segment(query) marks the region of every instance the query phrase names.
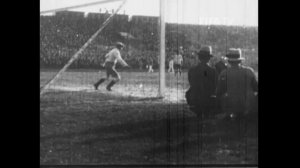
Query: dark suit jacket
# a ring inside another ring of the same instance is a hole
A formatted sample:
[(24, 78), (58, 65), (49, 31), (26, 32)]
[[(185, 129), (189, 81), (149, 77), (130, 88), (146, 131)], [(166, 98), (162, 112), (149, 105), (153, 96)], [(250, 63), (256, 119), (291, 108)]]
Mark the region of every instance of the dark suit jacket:
[(194, 106), (202, 107), (205, 108), (211, 105), (209, 103), (211, 95), (215, 95), (216, 84), (217, 80), (217, 76), (215, 68), (211, 67), (206, 64), (202, 64), (200, 63), (196, 66), (191, 68), (188, 73), (188, 79), (190, 86), (189, 90), (186, 94), (187, 101), (189, 105)]
[(255, 111), (257, 98), (254, 93), (258, 91), (258, 83), (253, 69), (249, 67), (241, 66), (236, 67), (230, 67), (222, 72), (219, 76), (218, 84), (216, 93), (218, 98), (221, 99), (222, 106), (223, 112), (236, 112), (234, 113), (242, 112)]

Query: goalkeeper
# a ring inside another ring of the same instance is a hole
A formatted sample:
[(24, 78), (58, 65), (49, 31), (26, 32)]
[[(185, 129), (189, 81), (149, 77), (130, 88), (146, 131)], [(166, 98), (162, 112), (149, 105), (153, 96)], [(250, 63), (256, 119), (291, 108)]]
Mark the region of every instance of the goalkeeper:
[(102, 78), (97, 82), (94, 85), (95, 90), (98, 90), (99, 85), (105, 81), (109, 79), (110, 75), (113, 78), (111, 82), (107, 85), (106, 89), (109, 91), (113, 91), (111, 89), (111, 87), (119, 81), (120, 81), (121, 78), (118, 72), (116, 71), (115, 66), (117, 62), (121, 63), (123, 66), (128, 67), (130, 66), (122, 59), (120, 52), (124, 47), (124, 44), (120, 42), (116, 42), (116, 47), (111, 50), (110, 52), (105, 55), (105, 61), (103, 65), (105, 67), (106, 71), (106, 78)]

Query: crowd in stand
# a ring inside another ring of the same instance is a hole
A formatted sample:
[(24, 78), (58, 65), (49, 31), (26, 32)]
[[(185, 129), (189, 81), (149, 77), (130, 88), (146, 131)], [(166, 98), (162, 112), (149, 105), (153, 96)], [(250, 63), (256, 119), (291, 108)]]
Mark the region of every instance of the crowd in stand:
[[(112, 44), (117, 41), (121, 41), (127, 45), (123, 53), (125, 61), (130, 64), (132, 68), (139, 69), (145, 69), (150, 57), (153, 62), (153, 69), (158, 68), (159, 42), (159, 35), (157, 26), (157, 22), (151, 21), (143, 21), (143, 19), (136, 21), (128, 21), (125, 16), (120, 19), (112, 21), (97, 37), (93, 42), (72, 65), (73, 68), (99, 68), (103, 60), (102, 55), (104, 55)], [(245, 63), (256, 69), (257, 67), (257, 28), (251, 28), (220, 26), (182, 25), (172, 24), (167, 23), (166, 28), (166, 60), (169, 60), (173, 51), (179, 46), (183, 46), (184, 50), (183, 59), (184, 59), (183, 66), (184, 70), (193, 66), (194, 58), (193, 52), (203, 44), (211, 44), (215, 50), (217, 56), (220, 57), (224, 55), (223, 51), (226, 51), (226, 46), (230, 46), (245, 49)], [(66, 16), (55, 15), (53, 16), (40, 16), (40, 64), (41, 68), (49, 68), (62, 67), (81, 46), (98, 30), (105, 18), (98, 18), (80, 17), (71, 19)], [(129, 39), (119, 35), (119, 32), (129, 32), (135, 39)], [(168, 67), (168, 61), (165, 66)]]

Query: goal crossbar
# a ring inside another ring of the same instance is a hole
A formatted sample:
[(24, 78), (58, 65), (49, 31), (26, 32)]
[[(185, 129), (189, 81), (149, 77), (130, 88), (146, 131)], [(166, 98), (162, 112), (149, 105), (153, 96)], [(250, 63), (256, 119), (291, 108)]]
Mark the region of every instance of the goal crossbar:
[(95, 5), (99, 4), (108, 3), (114, 2), (117, 1), (125, 1), (123, 0), (104, 0), (100, 1), (89, 3), (78, 5), (67, 7), (60, 8), (56, 9), (47, 10), (45, 11), (41, 11), (40, 14), (50, 13), (55, 12), (62, 11), (66, 10), (79, 8), (84, 7)]

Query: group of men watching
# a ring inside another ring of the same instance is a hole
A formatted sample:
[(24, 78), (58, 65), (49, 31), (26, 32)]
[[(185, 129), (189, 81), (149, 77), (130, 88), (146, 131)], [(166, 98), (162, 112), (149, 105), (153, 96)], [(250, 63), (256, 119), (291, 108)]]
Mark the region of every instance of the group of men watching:
[(198, 58), (198, 65), (191, 68), (188, 72), (188, 79), (190, 86), (189, 90), (186, 93), (186, 98), (191, 110), (196, 113), (199, 118), (208, 118), (220, 112), (230, 118), (243, 118), (251, 116), (256, 116), (257, 112), (258, 83), (253, 69), (249, 67), (241, 65), (243, 59), (241, 49), (236, 49), (230, 48), (227, 52), (226, 56), (213, 67), (208, 64), (209, 60), (213, 57), (211, 46), (203, 46), (197, 54)]

